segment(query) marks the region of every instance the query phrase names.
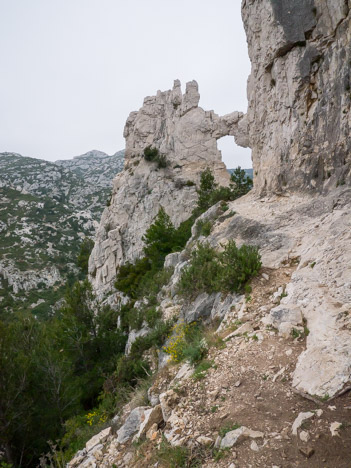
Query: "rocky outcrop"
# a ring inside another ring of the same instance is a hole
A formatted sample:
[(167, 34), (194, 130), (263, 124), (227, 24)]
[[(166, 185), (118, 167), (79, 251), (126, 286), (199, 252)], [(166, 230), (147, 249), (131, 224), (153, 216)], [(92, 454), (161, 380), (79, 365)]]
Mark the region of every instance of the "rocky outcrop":
[[(228, 185), (229, 177), (217, 146), (217, 139), (227, 135), (233, 135), (240, 144), (246, 144), (246, 134), (241, 125), (243, 114), (236, 112), (220, 117), (212, 111), (206, 111), (198, 106), (199, 99), (198, 86), (195, 81), (187, 83), (185, 94), (181, 92), (180, 82), (176, 79), (173, 89), (165, 92), (159, 91), (156, 96), (145, 98), (143, 106), (138, 112), (132, 112), (127, 120), (124, 131), (126, 142), (124, 171), (115, 177), (111, 204), (104, 211), (97, 234), (95, 246), (89, 261), (90, 279), (96, 290), (108, 288), (114, 280), (118, 266), (128, 261), (132, 261), (141, 256), (143, 248), (142, 237), (162, 205), (176, 226), (190, 216), (196, 202), (197, 197), (195, 184), (199, 181), (201, 172), (207, 167), (211, 169), (218, 183)], [(167, 167), (159, 168), (156, 163), (144, 160), (143, 150), (149, 146), (157, 148), (167, 161)]]
[(300, 189), (328, 189), (337, 185), (350, 182), (351, 152), (351, 141), (349, 137), (351, 126), (350, 112), (351, 98), (350, 62), (351, 58), (350, 35), (351, 25), (350, 0), (242, 0), (242, 13), (252, 68), (248, 83), (248, 112), (241, 124), (247, 126), (253, 162), (255, 188), (260, 194)]

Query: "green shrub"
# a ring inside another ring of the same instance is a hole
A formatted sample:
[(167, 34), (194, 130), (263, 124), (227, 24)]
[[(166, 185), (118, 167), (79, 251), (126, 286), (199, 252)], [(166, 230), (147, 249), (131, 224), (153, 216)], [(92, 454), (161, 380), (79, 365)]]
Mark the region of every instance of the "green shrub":
[(157, 163), (157, 167), (160, 168), (166, 168), (169, 164), (169, 163), (165, 155), (160, 154), (160, 153), (158, 149), (154, 147), (149, 146), (144, 149), (144, 156), (145, 160), (149, 162), (153, 162)]
[(150, 260), (145, 257), (136, 261), (135, 264), (127, 263), (119, 268), (115, 284), (115, 288), (132, 298), (136, 298), (137, 296), (139, 284), (142, 278), (151, 270), (152, 266)]
[(157, 160), (157, 166), (159, 169), (164, 168), (166, 168), (169, 164), (169, 163), (165, 155), (159, 155), (158, 159)]
[(182, 250), (185, 246), (191, 236), (191, 229), (194, 223), (195, 219), (193, 215), (179, 225), (179, 227), (175, 230), (173, 239), (173, 243), (172, 252), (177, 252)]
[(163, 265), (164, 259), (166, 255), (172, 252), (174, 241), (175, 229), (170, 218), (162, 206), (161, 207), (152, 225), (147, 230), (145, 234), (142, 238), (145, 244), (144, 251), (145, 255), (155, 267), (159, 267)]
[(182, 272), (178, 285), (178, 293), (183, 296), (189, 299), (193, 298), (203, 292), (211, 293), (220, 291), (229, 293), (232, 292), (242, 292), (250, 278), (258, 274), (261, 267), (260, 257), (257, 247), (243, 245), (238, 249), (234, 241), (230, 241), (224, 248), (223, 253), (218, 253), (207, 243), (201, 244), (197, 243), (197, 248), (192, 251), (190, 263)]
[(197, 235), (205, 236), (206, 237), (210, 234), (213, 224), (211, 221), (198, 220), (196, 224), (196, 227)]
[(240, 168), (240, 166), (233, 171), (230, 179), (230, 183), (229, 187), (218, 186), (212, 173), (209, 168), (202, 172), (200, 179), (200, 185), (198, 191), (198, 201), (197, 206), (194, 211), (197, 217), (219, 201), (232, 201), (248, 193), (252, 188), (252, 179), (246, 175), (245, 171)]
[(158, 149), (154, 147), (149, 146), (144, 149), (144, 157), (146, 161), (151, 162), (156, 160), (159, 156), (159, 151)]
[(150, 370), (149, 363), (139, 358), (135, 356), (123, 356), (119, 358), (114, 376), (115, 378), (115, 382), (120, 385), (130, 385), (135, 386), (138, 382), (140, 380), (148, 376)]
[(132, 345), (131, 350), (131, 356), (137, 356), (141, 357), (143, 353), (153, 347), (160, 348), (165, 341), (170, 332), (172, 328), (172, 321), (162, 321), (160, 318), (156, 323), (151, 331), (148, 335), (142, 337), (138, 337)]
[(202, 328), (198, 326), (192, 327), (191, 333), (188, 333), (182, 353), (186, 361), (193, 365), (200, 362), (207, 355), (208, 349), (208, 345), (204, 337)]
[(198, 194), (197, 213), (200, 214), (208, 209), (211, 205), (211, 198), (216, 189), (218, 184), (215, 182), (215, 178), (208, 167), (205, 171), (203, 171), (200, 177), (200, 186), (198, 190)]
[(145, 314), (144, 315), (147, 323), (150, 328), (154, 327), (159, 319), (161, 319), (162, 315), (161, 311), (159, 310), (154, 306), (146, 310)]
[(253, 186), (253, 182), (250, 177), (246, 175), (245, 171), (238, 166), (231, 175), (231, 180), (232, 188), (231, 188), (233, 195), (234, 199), (241, 197), (247, 193), (251, 190)]
[(190, 265), (184, 268), (181, 275), (178, 285), (178, 293), (190, 299), (194, 298), (203, 292), (211, 293), (218, 290), (217, 280), (220, 275), (220, 265), (218, 261), (218, 256), (214, 249), (207, 243), (202, 244), (198, 243), (196, 248), (191, 253)]
[(243, 245), (239, 248), (236, 245), (235, 241), (231, 240), (225, 247), (222, 254), (220, 254), (221, 270), (220, 278), (219, 282), (221, 291), (226, 292), (241, 292), (250, 278), (257, 275), (261, 267), (260, 255), (258, 254), (258, 247)]
[(186, 360), (191, 364), (195, 364), (202, 360), (207, 354), (208, 350), (208, 346), (203, 334), (203, 329), (195, 322), (188, 324), (181, 322), (175, 325), (170, 329), (171, 333), (168, 340), (167, 345), (163, 347), (163, 351), (170, 356), (173, 362), (179, 362)]
[(80, 246), (80, 250), (77, 259), (77, 265), (85, 275), (88, 273), (88, 263), (91, 252), (94, 246), (94, 241), (88, 237), (86, 237), (83, 241)]

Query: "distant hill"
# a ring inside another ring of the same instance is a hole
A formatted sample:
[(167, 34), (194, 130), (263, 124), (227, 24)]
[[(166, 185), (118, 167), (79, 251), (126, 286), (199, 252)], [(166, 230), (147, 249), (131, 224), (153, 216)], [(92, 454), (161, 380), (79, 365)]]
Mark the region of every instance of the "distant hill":
[(70, 277), (74, 277), (78, 272), (75, 263), (82, 239), (86, 236), (93, 237), (97, 225), (110, 194), (113, 177), (124, 168), (124, 150), (111, 156), (95, 150), (72, 159), (52, 162), (22, 156), (15, 153), (0, 153), (0, 312), (10, 307), (15, 310), (16, 307), (27, 308), (38, 314), (47, 314), (51, 307), (62, 295), (62, 287)]
[[(253, 179), (253, 168), (248, 168), (250, 169), (244, 169), (245, 172), (247, 176), (248, 176)], [(228, 171), (230, 174), (236, 169), (228, 169)]]

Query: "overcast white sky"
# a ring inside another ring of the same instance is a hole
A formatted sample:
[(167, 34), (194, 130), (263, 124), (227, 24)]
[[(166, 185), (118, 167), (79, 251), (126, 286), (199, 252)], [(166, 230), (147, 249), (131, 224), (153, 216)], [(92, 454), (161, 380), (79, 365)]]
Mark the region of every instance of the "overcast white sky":
[[(140, 109), (144, 97), (172, 87), (174, 78), (181, 79), (184, 92), (186, 82), (193, 79), (198, 81), (201, 98), (200, 105), (207, 110), (213, 110), (221, 115), (237, 110), (246, 111), (246, 83), (250, 68), (245, 35), (240, 14), (240, 0), (58, 0), (0, 0), (0, 151), (10, 151), (29, 156), (52, 160), (70, 158), (96, 148), (110, 154), (124, 148), (123, 127), (129, 112)], [(233, 139), (228, 137), (218, 142), (227, 166), (251, 167), (250, 151), (234, 146)]]

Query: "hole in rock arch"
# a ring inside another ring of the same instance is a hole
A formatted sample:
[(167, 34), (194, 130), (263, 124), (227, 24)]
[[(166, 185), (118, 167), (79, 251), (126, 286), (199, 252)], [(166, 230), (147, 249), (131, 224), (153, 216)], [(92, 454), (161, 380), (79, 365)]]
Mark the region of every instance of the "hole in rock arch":
[(250, 148), (244, 148), (237, 145), (234, 140), (234, 136), (226, 136), (217, 140), (217, 148), (221, 151), (222, 157), (222, 161), (226, 164), (227, 169), (234, 169), (239, 166), (243, 169), (252, 169), (251, 150)]

